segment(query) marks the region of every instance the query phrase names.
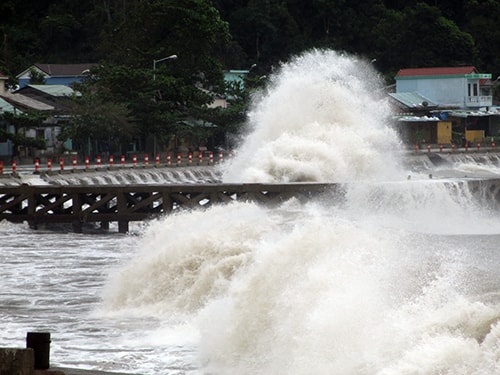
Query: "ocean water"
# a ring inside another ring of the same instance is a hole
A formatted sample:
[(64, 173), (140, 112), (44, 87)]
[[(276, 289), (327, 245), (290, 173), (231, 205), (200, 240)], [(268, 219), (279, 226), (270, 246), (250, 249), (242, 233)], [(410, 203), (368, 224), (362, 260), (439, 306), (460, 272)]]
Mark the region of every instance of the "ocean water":
[(269, 88), (255, 95), (247, 132), (231, 163), (226, 163), (221, 178), (228, 182), (276, 182), (313, 181), (346, 183), (343, 197), (331, 193), (303, 204), (293, 199), (273, 208), (241, 201), (190, 212), (180, 212), (151, 222), (135, 224), (128, 236), (115, 233), (73, 234), (64, 229), (31, 231), (25, 224), (0, 223), (1, 252), (0, 295), (0, 346), (23, 346), (26, 332), (40, 330), (52, 332), (51, 357), (52, 365), (148, 374), (500, 374), (500, 221), (495, 196), (473, 190), (466, 182), (478, 178), (498, 178), (498, 164), (494, 158), (447, 157), (447, 162), (437, 167), (421, 160), (405, 163), (402, 147), (390, 124), (379, 78), (369, 63), (358, 57), (320, 50), (307, 52), (282, 65), (271, 78)]

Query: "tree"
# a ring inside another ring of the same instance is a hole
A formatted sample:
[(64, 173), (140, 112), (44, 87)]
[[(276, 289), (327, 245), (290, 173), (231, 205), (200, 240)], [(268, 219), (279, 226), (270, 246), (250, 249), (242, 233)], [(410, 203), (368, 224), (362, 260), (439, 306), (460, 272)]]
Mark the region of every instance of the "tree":
[[(222, 68), (216, 56), (223, 53), (229, 39), (228, 25), (221, 20), (217, 11), (207, 0), (156, 0), (154, 1), (133, 1), (107, 2), (106, 13), (110, 22), (106, 26), (100, 50), (106, 57), (97, 69), (93, 70), (89, 80), (84, 84), (92, 88), (83, 92), (91, 92), (102, 101), (126, 110), (128, 121), (134, 123), (139, 147), (145, 148), (149, 138), (154, 137), (155, 142), (166, 143), (177, 130), (177, 123), (205, 112), (198, 110), (212, 100), (206, 90), (222, 93), (224, 89)], [(179, 57), (175, 60), (162, 62), (156, 65), (152, 61), (159, 60), (174, 53)]]
[(467, 2), (466, 10), (467, 8), (468, 21), (465, 28), (474, 38), (477, 48), (480, 52), (478, 62), (483, 70), (493, 73), (494, 79), (500, 75), (500, 29), (498, 26), (498, 21), (500, 18), (500, 2), (491, 0), (483, 1), (472, 0)]
[(66, 124), (64, 124), (59, 139), (62, 140), (71, 139), (75, 149), (83, 154), (90, 156), (96, 156), (98, 153), (105, 152), (115, 153), (114, 152), (124, 153), (127, 149), (128, 144), (133, 142), (138, 133), (135, 125), (130, 119), (131, 117), (128, 109), (121, 103), (110, 101), (103, 90), (99, 90), (95, 83), (88, 82), (85, 84), (80, 84), (75, 87), (82, 96), (73, 96), (69, 110), (71, 114)]
[(4, 121), (14, 127), (14, 134), (0, 129), (0, 139), (9, 140), (13, 143), (14, 155), (12, 156), (16, 156), (18, 147), (22, 147), (44, 149), (46, 148), (45, 140), (28, 137), (26, 137), (26, 130), (32, 128), (36, 128), (41, 126), (46, 117), (45, 113), (37, 112), (16, 114), (16, 113), (5, 112), (2, 116)]
[(399, 31), (398, 33), (390, 32), (392, 38), (378, 41), (381, 42), (379, 49), (385, 51), (382, 55), (385, 71), (395, 71), (404, 67), (418, 67), (449, 66), (469, 64), (473, 64), (477, 57), (477, 51), (474, 45), (474, 41), (471, 35), (463, 31), (452, 21), (442, 16), (438, 8), (422, 3), (418, 3), (413, 7), (405, 8), (401, 16), (391, 13), (392, 21), (379, 29), (389, 33), (388, 27)]

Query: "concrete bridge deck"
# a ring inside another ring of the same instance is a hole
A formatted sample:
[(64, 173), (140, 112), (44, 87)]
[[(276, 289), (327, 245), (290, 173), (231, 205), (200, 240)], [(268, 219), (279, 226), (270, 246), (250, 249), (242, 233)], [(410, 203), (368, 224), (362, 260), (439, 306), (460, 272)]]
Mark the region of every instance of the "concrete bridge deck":
[(86, 186), (68, 185), (55, 186), (51, 185), (40, 185), (0, 186), (0, 220), (4, 219), (13, 222), (28, 222), (35, 230), (40, 224), (55, 223), (71, 223), (75, 232), (82, 232), (82, 226), (86, 223), (100, 222), (103, 228), (109, 228), (109, 222), (118, 222), (119, 232), (124, 233), (128, 231), (129, 222), (146, 220), (175, 210), (208, 207), (213, 204), (228, 203), (236, 200), (253, 201), (268, 204), (278, 203), (293, 197), (304, 199), (327, 192), (341, 191), (341, 184), (312, 183), (269, 184), (188, 184), (90, 185)]

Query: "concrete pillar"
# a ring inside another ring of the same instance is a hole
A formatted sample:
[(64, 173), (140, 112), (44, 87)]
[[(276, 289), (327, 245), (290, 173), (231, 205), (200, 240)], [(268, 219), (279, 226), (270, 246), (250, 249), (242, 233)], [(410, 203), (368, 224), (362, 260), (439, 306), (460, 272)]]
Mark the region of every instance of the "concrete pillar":
[(34, 352), (34, 368), (44, 370), (50, 368), (50, 333), (46, 332), (27, 332), (26, 343), (27, 348), (32, 348)]
[(15, 348), (0, 348), (0, 375), (33, 375), (34, 371), (34, 350), (30, 348), (25, 349)]
[(129, 222), (127, 221), (119, 221), (118, 223), (119, 233), (127, 233), (129, 230)]

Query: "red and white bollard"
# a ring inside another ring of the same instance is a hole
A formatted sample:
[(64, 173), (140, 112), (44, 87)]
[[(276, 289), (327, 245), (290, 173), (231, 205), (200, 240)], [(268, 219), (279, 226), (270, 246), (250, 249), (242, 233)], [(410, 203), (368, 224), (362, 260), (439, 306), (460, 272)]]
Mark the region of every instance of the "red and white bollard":
[(429, 144), (427, 144), (427, 151), (430, 152), (431, 150), (431, 145)]
[(49, 158), (47, 161), (47, 168), (49, 172), (52, 170), (52, 160)]
[(17, 162), (18, 161), (14, 160), (12, 162), (12, 173), (16, 173), (17, 169)]
[(85, 169), (88, 169), (90, 165), (90, 160), (89, 156), (85, 156)]
[(178, 153), (177, 156), (177, 164), (180, 165), (181, 165), (182, 162), (182, 158), (180, 153)]
[(0, 161), (0, 174), (3, 174), (4, 166), (4, 162), (2, 161)]
[(136, 167), (137, 165), (137, 155), (134, 154), (132, 159), (133, 165), (133, 167)]
[(75, 157), (73, 157), (72, 162), (73, 170), (76, 170), (77, 168), (77, 158)]
[(191, 151), (188, 155), (188, 162), (191, 166), (192, 162), (192, 155)]
[(465, 151), (468, 151), (469, 146), (469, 142), (467, 140), (465, 143)]
[(121, 166), (124, 167), (125, 165), (125, 155), (121, 155)]
[(157, 166), (160, 165), (160, 154), (156, 154), (155, 161), (155, 162)]
[(39, 159), (37, 159), (39, 158), (35, 159), (35, 173), (38, 174), (39, 172), (40, 165), (39, 164)]
[(146, 166), (149, 165), (149, 156), (150, 155), (146, 154), (144, 156), (144, 163)]
[(209, 153), (209, 160), (210, 164), (212, 164), (214, 160), (213, 159), (213, 153), (211, 150)]
[(443, 149), (443, 144), (440, 144), (439, 149), (440, 147), (440, 153), (442, 153)]
[(481, 146), (480, 142), (477, 142), (477, 150), (479, 151)]
[(452, 151), (455, 151), (456, 146), (455, 143), (452, 143)]
[(166, 158), (166, 162), (169, 167), (171, 164), (171, 157), (170, 153), (168, 153)]
[(60, 171), (64, 171), (64, 158), (60, 158), (59, 162), (60, 170)]
[(223, 152), (219, 152), (219, 163), (222, 163), (223, 161)]
[(114, 166), (114, 157), (115, 156), (111, 155), (109, 157), (109, 166), (112, 167)]
[(418, 153), (419, 149), (418, 143), (416, 143), (415, 146), (415, 153)]
[(198, 160), (199, 158), (199, 164), (200, 166), (203, 162), (203, 152), (201, 151), (199, 151)]
[(98, 155), (97, 158), (97, 167), (100, 168), (102, 163), (101, 162), (101, 156)]
[(494, 149), (495, 149), (495, 143), (492, 139), (491, 144), (491, 148)]
[(233, 157), (233, 152), (234, 151), (230, 150), (228, 156), (230, 159)]

